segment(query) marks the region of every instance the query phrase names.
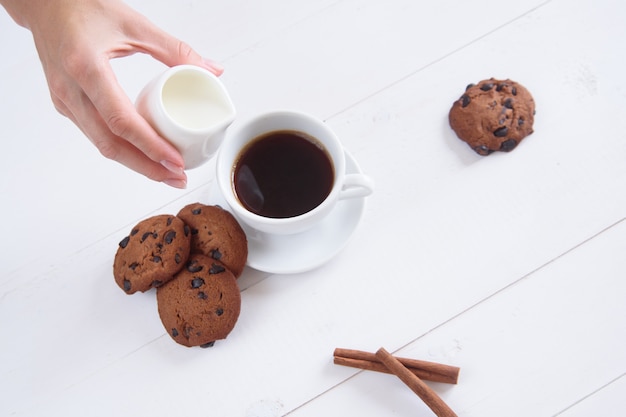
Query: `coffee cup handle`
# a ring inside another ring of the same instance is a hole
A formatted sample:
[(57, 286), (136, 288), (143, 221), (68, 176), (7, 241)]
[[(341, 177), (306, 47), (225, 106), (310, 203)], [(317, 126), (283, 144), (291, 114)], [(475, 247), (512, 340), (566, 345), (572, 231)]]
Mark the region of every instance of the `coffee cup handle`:
[(371, 195), (374, 189), (374, 184), (371, 178), (363, 174), (346, 174), (344, 180), (343, 186), (338, 199), (345, 199), (365, 197), (366, 196)]

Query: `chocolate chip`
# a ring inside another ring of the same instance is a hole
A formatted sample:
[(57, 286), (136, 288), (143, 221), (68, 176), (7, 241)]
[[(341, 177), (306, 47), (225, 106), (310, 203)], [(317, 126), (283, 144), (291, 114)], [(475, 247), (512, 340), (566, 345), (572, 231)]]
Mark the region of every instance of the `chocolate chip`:
[(217, 308), (215, 312), (218, 317), (222, 315), (223, 315), (224, 311), (222, 308)]
[(175, 256), (175, 262), (176, 264), (180, 264), (182, 260), (181, 255), (178, 253), (176, 253)]
[(197, 215), (201, 214), (202, 210), (201, 208), (195, 208), (197, 209), (193, 209), (192, 212), (193, 215)]
[(184, 226), (184, 234), (186, 237), (189, 236), (190, 232), (190, 229), (188, 225), (186, 223)]
[(466, 91), (475, 86), (475, 84), (473, 83), (471, 83), (467, 85), (465, 91)]
[(512, 87), (512, 93), (515, 97), (517, 94), (517, 89), (514, 85), (514, 87)]
[(170, 226), (172, 224), (173, 218), (174, 217), (168, 217), (166, 224), (168, 226)]
[(225, 271), (225, 268), (221, 266), (216, 264), (212, 264), (212, 266), (209, 271), (209, 274), (217, 274), (221, 273)]
[(173, 230), (171, 230), (167, 232), (164, 238), (165, 243), (167, 244), (171, 244), (176, 237), (176, 232)]
[(131, 288), (131, 282), (128, 280), (124, 279), (123, 282), (123, 288), (125, 292), (130, 292)]
[(199, 292), (197, 296), (199, 299), (204, 300), (208, 299), (208, 296), (203, 292)]
[(200, 272), (203, 268), (203, 266), (196, 263), (198, 262), (194, 260), (187, 262), (187, 271), (194, 273)]
[(123, 240), (119, 242), (119, 246), (123, 249), (126, 248), (130, 240), (130, 236), (128, 236), (123, 239)]
[(140, 265), (136, 262), (134, 262), (129, 265), (129, 269), (133, 270), (133, 271)]
[(507, 98), (504, 102), (503, 104), (505, 108), (512, 109), (513, 109), (513, 99), (509, 98)]
[(176, 328), (172, 328), (171, 331), (172, 338), (173, 337), (177, 337), (179, 334), (178, 330)]
[(147, 232), (143, 234), (141, 238), (141, 243), (143, 243), (147, 238), (151, 236), (155, 239), (158, 238), (158, 233), (156, 232)]
[(497, 93), (498, 92), (501, 92), (504, 87), (508, 85), (504, 84), (498, 84), (496, 88)]
[(159, 256), (155, 256), (152, 258), (152, 262), (157, 263), (158, 263), (162, 262), (162, 258)]
[(504, 126), (497, 129), (493, 132), (494, 136), (499, 137), (506, 137), (506, 136), (508, 133), (508, 127)]
[(475, 152), (476, 152), (481, 155), (485, 156), (491, 154), (493, 151), (489, 149), (486, 145), (481, 145), (474, 148)]
[(512, 150), (517, 146), (517, 142), (513, 139), (508, 139), (501, 144), (500, 150), (507, 152), (511, 151)]
[(194, 228), (191, 230), (191, 234), (193, 235), (197, 235), (199, 232), (200, 231), (196, 228)]
[(464, 94), (461, 98), (462, 104), (462, 108), (464, 108), (468, 106), (470, 104), (471, 100), (469, 96)]
[(487, 91), (491, 90), (494, 86), (494, 84), (492, 83), (485, 83), (479, 88), (483, 91)]
[(196, 277), (192, 279), (191, 284), (191, 288), (195, 289), (199, 288), (205, 284), (205, 282), (202, 278)]
[(139, 232), (139, 229), (133, 229), (130, 234), (130, 236), (133, 236)]
[(219, 249), (215, 249), (210, 252), (211, 259), (212, 258), (216, 260), (220, 260), (222, 257), (222, 255)]
[(518, 126), (522, 126), (525, 122), (523, 118), (521, 116), (518, 120)]
[(210, 348), (214, 346), (215, 342), (216, 341), (213, 341), (206, 343), (199, 346), (201, 348)]

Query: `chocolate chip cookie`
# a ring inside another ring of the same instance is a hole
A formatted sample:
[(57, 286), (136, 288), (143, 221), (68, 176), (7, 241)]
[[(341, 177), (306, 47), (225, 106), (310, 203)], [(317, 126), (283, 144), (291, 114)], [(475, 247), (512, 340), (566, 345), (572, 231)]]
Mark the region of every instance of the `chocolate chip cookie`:
[(138, 223), (124, 239), (120, 242), (114, 259), (113, 272), (116, 284), (129, 295), (139, 291), (144, 292), (154, 287), (159, 287), (173, 278), (175, 274), (184, 267), (189, 256), (191, 243), (191, 230), (179, 217), (165, 214), (151, 217)]
[(476, 84), (470, 84), (460, 98), (454, 102), (449, 113), (449, 122), (451, 127), (460, 139), (464, 141), (476, 152), (481, 155), (488, 155), (495, 151), (510, 152), (527, 136), (533, 133), (533, 127), (535, 111), (535, 102), (529, 91), (522, 85), (509, 79), (501, 80), (492, 78), (487, 80), (483, 80)]
[(235, 276), (221, 262), (201, 254), (192, 254), (184, 268), (171, 281), (157, 288), (157, 294), (158, 312), (162, 322), (169, 335), (179, 344), (190, 347), (195, 346), (207, 347), (212, 346), (215, 341), (226, 338), (234, 327), (240, 314), (241, 300), (240, 292)]
[(218, 206), (211, 206), (197, 203), (184, 206), (177, 215), (191, 228), (191, 252), (203, 254), (221, 262), (238, 278), (242, 273), (246, 263), (248, 254), (247, 239), (244, 231), (231, 213)]

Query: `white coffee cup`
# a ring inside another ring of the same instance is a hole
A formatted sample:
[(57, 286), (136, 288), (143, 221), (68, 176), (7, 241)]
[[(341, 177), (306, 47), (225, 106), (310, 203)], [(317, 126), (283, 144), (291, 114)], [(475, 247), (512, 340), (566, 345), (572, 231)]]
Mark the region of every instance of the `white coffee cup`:
[(234, 120), (236, 112), (227, 90), (216, 76), (206, 69), (190, 65), (182, 65), (169, 68), (146, 85), (137, 98), (136, 105), (138, 111), (159, 134), (175, 146), (183, 157), (186, 169), (198, 167), (209, 160), (215, 153), (223, 140), (227, 128)]
[[(363, 198), (373, 192), (373, 181), (366, 175), (358, 173), (346, 174), (346, 160), (344, 148), (334, 132), (323, 122), (310, 115), (295, 111), (273, 111), (258, 115), (240, 126), (237, 131), (229, 132), (221, 145), (216, 158), (217, 182), (221, 192), (236, 218), (255, 230), (272, 234), (292, 234), (301, 232), (313, 227), (329, 214), (340, 199), (351, 198)], [(235, 172), (242, 156), (252, 144), (275, 132), (299, 132), (310, 138), (322, 146), (332, 165), (333, 175), (328, 194), (319, 204), (302, 214), (278, 218), (258, 214), (246, 208), (235, 190)]]

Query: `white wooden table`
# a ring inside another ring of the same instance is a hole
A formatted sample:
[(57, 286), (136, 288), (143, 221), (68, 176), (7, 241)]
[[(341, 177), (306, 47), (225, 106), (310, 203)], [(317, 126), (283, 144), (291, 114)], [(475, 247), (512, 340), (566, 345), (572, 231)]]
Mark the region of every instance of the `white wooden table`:
[[(626, 405), (626, 86), (626, 3), (617, 0), (421, 1), (406, 0), (214, 1), (133, 0), (129, 3), (164, 28), (227, 67), (223, 79), (239, 111), (238, 122), (266, 109), (289, 108), (309, 112), (326, 121), (340, 136), (348, 150), (376, 183), (376, 192), (366, 201), (364, 217), (348, 244), (333, 260), (314, 270), (297, 274), (272, 275), (248, 268), (240, 280), (243, 312), (230, 337), (207, 350), (183, 348), (172, 341), (159, 322), (154, 291), (127, 297), (112, 281), (112, 263), (117, 244), (138, 221), (153, 214), (174, 213), (189, 202), (208, 202), (214, 182), (214, 163), (189, 171), (189, 188), (181, 192), (153, 182), (101, 157), (75, 126), (54, 111), (30, 35), (0, 12), (1, 227), (0, 256), (0, 416), (428, 416), (433, 414), (397, 377), (336, 366), (331, 361), (335, 346), (373, 351), (383, 346), (394, 354), (460, 366), (459, 384), (428, 383), (459, 416), (624, 416)], [(491, 77), (516, 79), (531, 90), (538, 106), (534, 133), (511, 153), (480, 157), (455, 137), (447, 122), (448, 109), (468, 83)], [(113, 61), (119, 80), (132, 98), (163, 66), (145, 56)]]

